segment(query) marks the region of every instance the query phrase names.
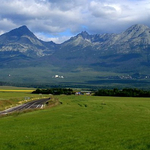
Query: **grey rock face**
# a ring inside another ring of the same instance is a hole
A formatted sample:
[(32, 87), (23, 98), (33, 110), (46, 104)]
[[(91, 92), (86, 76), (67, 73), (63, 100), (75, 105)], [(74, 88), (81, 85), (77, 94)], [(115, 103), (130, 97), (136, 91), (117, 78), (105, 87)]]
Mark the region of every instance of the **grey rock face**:
[(150, 28), (144, 25), (137, 24), (132, 26), (125, 31), (119, 34), (97, 34), (91, 35), (85, 31), (82, 32), (66, 41), (61, 44), (56, 44), (52, 41), (48, 42), (43, 41), (38, 39), (26, 26), (22, 26), (0, 36), (0, 61), (7, 62), (8, 59), (11, 62), (13, 59), (13, 63), (17, 64), (17, 61), (21, 62), (22, 59), (26, 59), (28, 62), (28, 66), (31, 64), (30, 60), (35, 60), (34, 64), (39, 62), (45, 65), (49, 64), (56, 65), (59, 67), (65, 67), (69, 65), (74, 67), (75, 66), (87, 66), (87, 67), (99, 69), (100, 67), (112, 69), (114, 68), (119, 70), (125, 67), (127, 71), (128, 70), (136, 69), (134, 67), (143, 68), (150, 65)]
[(22, 26), (18, 28), (11, 31), (0, 36), (0, 51), (17, 51), (22, 53), (28, 56), (32, 56), (33, 57), (37, 56), (42, 57), (40, 56), (45, 56), (45, 52), (47, 56), (52, 54), (54, 50), (49, 46), (54, 44), (51, 42), (47, 43), (40, 40), (25, 26)]

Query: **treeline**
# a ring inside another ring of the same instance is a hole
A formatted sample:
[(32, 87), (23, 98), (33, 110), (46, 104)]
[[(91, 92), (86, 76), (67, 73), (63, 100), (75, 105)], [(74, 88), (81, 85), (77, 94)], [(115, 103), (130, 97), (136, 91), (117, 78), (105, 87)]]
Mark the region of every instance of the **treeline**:
[(114, 88), (116, 89), (109, 90), (111, 89), (100, 89), (97, 91), (96, 91), (94, 95), (97, 96), (114, 96), (129, 97), (150, 97), (150, 91), (147, 91), (139, 89), (126, 88), (121, 90)]
[(37, 89), (31, 93), (36, 94), (49, 94), (58, 95), (62, 94), (69, 95), (74, 94), (74, 91), (72, 89), (68, 88), (69, 89), (65, 88), (55, 88), (41, 89), (37, 88), (39, 89)]

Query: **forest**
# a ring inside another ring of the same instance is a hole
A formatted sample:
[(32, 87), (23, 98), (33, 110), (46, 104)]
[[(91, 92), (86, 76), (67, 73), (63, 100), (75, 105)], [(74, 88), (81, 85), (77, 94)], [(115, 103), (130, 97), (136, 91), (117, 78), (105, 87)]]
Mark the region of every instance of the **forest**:
[(143, 89), (138, 89), (134, 88), (136, 89), (129, 88), (119, 89), (116, 88), (112, 89), (100, 89), (96, 91), (94, 95), (97, 96), (114, 96), (129, 97), (150, 97), (150, 91), (142, 90)]
[(37, 89), (31, 93), (36, 94), (49, 94), (58, 95), (62, 94), (69, 95), (74, 94), (74, 91), (72, 89), (68, 88), (55, 88), (41, 89), (37, 88), (39, 89)]

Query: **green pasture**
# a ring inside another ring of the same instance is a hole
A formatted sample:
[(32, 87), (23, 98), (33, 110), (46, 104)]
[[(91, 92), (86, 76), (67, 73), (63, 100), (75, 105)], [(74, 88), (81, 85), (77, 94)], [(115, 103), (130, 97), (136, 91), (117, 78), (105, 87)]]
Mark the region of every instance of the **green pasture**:
[(23, 103), (27, 101), (35, 99), (42, 98), (44, 97), (44, 95), (32, 94), (30, 93), (34, 90), (33, 89), (27, 88), (18, 88), (12, 87), (14, 88), (8, 87), (2, 87), (1, 85), (0, 90), (0, 111), (13, 106), (17, 105), (21, 103)]
[(105, 97), (83, 96), (76, 96), (56, 96), (62, 104), (51, 108), (42, 110), (19, 114), (13, 114), (12, 116), (2, 117), (0, 119), (0, 149), (3, 150), (150, 150), (150, 128), (149, 130), (150, 123), (150, 98), (135, 98)]
[[(32, 87), (49, 87), (53, 86), (60, 87), (58, 86), (67, 87), (72, 87), (77, 88), (75, 87), (88, 88), (98, 88), (96, 87), (103, 88), (115, 88), (113, 87), (120, 88), (130, 87), (133, 88), (145, 88), (149, 89), (150, 81), (149, 79), (137, 80), (115, 79), (116, 76), (126, 76), (130, 73), (118, 73), (100, 70), (94, 70), (89, 68), (77, 67), (69, 69), (69, 72), (63, 68), (59, 68), (52, 66), (43, 66), (41, 67), (37, 67), (17, 68), (6, 68), (1, 69), (0, 83), (1, 82), (5, 82), (0, 84), (3, 85), (23, 86)], [(63, 78), (54, 78), (55, 75), (59, 75), (65, 77)], [(113, 79), (109, 78), (109, 80), (108, 77), (112, 77)]]

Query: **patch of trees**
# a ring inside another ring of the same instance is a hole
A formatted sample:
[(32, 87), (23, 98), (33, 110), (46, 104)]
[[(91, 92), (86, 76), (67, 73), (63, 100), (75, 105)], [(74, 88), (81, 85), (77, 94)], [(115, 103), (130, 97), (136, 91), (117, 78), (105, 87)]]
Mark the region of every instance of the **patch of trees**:
[(99, 90), (95, 92), (95, 96), (114, 96), (129, 97), (150, 97), (150, 91), (140, 90), (142, 89), (137, 89), (127, 88), (120, 90), (116, 88), (114, 89), (99, 89)]
[(63, 94), (68, 95), (74, 94), (74, 91), (72, 89), (68, 88), (69, 89), (65, 88), (55, 88), (41, 89), (37, 88), (39, 89), (37, 89), (31, 93), (36, 94), (48, 94), (59, 95)]

